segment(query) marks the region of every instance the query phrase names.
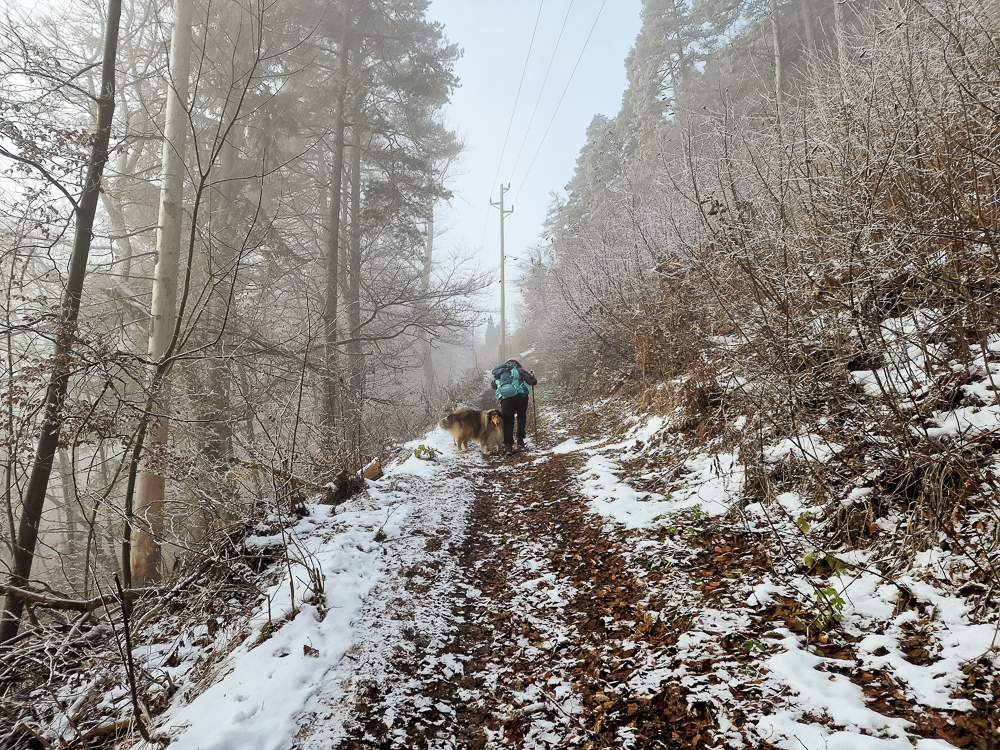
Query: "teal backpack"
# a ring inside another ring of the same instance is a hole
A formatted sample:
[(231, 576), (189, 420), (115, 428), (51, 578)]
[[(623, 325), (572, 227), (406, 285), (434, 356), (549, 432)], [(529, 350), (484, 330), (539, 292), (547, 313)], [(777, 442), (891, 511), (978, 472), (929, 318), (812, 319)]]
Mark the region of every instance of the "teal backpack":
[(504, 363), (495, 367), (492, 371), (492, 376), (497, 386), (496, 391), (496, 397), (499, 399), (508, 398), (524, 392), (519, 372), (517, 366), (511, 363)]

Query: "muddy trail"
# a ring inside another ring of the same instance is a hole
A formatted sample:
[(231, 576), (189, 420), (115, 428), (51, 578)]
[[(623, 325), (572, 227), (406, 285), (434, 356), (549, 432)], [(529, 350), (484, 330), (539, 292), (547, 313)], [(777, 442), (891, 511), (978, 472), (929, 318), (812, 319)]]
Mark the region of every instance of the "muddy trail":
[[(586, 451), (543, 447), (508, 459), (462, 454), (447, 465), (446, 476), (403, 488), (438, 499), (408, 521), (408, 536), (396, 540), (402, 575), (388, 577), (362, 615), (367, 633), (349, 654), (351, 673), (304, 722), (295, 750), (335, 750), (620, 748), (799, 747), (857, 749), (859, 741), (936, 750), (952, 747), (1000, 748), (995, 730), (1000, 682), (985, 663), (969, 663), (961, 684), (949, 689), (956, 699), (967, 700), (972, 710), (932, 707), (900, 688), (899, 678), (881, 662), (886, 647), (873, 652), (863, 641), (872, 634), (880, 644), (898, 640), (903, 670), (920, 669), (934, 680), (937, 645), (928, 608), (912, 598), (895, 601), (897, 625), (875, 619), (854, 627), (818, 627), (817, 608), (791, 584), (802, 574), (801, 551), (792, 552), (795, 536), (776, 534), (773, 524), (734, 513), (712, 516), (695, 506), (628, 527), (596, 515), (587, 485)], [(689, 481), (681, 458), (682, 440), (650, 455), (616, 449), (618, 467), (637, 492), (667, 492)], [(828, 713), (809, 708), (837, 691), (857, 697), (848, 714), (832, 703)], [(796, 709), (802, 717), (792, 728), (780, 725)], [(861, 733), (850, 724), (861, 711)]]
[[(160, 725), (177, 734), (177, 747), (330, 750), (620, 748), (624, 750), (718, 747), (796, 750), (948, 750), (954, 747), (1000, 750), (1000, 663), (993, 663), (1000, 632), (986, 610), (992, 587), (978, 605), (954, 594), (987, 589), (968, 569), (956, 582), (924, 572), (872, 573), (862, 550), (836, 549), (821, 556), (804, 543), (803, 520), (815, 520), (789, 492), (765, 504), (748, 496), (734, 455), (701, 453), (702, 443), (668, 427), (659, 416), (625, 422), (609, 437), (592, 409), (553, 420), (546, 440), (511, 458), (455, 451), (444, 431), (407, 444), (397, 466), (352, 502), (335, 509), (314, 508), (287, 529), (259, 529), (255, 550), (281, 544), (294, 556), (246, 581), (247, 601), (264, 591), (257, 614), (236, 616), (213, 636), (204, 618), (220, 624), (219, 601), (238, 604), (231, 577), (203, 589), (201, 610), (164, 615), (168, 634), (138, 652), (146, 664), (188, 681)], [(308, 583), (284, 575), (298, 562), (314, 582), (325, 581), (320, 600), (294, 600)]]
[[(414, 629), (404, 633), (415, 649), (397, 655), (388, 667), (405, 694), (388, 695), (393, 686), (367, 684), (349, 727), (351, 736), (336, 746), (341, 750), (368, 748), (433, 748), (541, 747), (618, 748), (628, 739), (637, 747), (691, 748), (706, 740), (705, 730), (713, 724), (706, 707), (690, 699), (686, 688), (673, 684), (654, 690), (630, 687), (632, 676), (670, 648), (683, 628), (667, 614), (678, 609), (650, 594), (648, 581), (636, 575), (614, 535), (607, 533), (574, 489), (570, 461), (565, 455), (526, 455), (492, 460), (489, 468), (474, 475), (475, 497), (464, 539), (454, 550), (458, 574), (446, 619), (452, 624), (448, 640)], [(407, 587), (419, 598), (428, 579), (427, 571), (416, 571)]]

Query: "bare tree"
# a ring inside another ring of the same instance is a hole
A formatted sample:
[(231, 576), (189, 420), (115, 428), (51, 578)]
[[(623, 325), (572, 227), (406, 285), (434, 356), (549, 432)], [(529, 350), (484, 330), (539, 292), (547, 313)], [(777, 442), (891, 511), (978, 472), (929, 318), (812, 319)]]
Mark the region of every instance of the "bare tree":
[[(193, 0), (175, 0), (169, 59), (170, 74), (163, 139), (160, 201), (149, 337), (148, 356), (153, 363), (162, 364), (173, 348), (177, 323), (176, 301), (180, 271), (180, 259), (185, 173), (185, 154), (188, 126), (188, 82), (190, 66)], [(137, 526), (136, 542), (131, 551), (131, 574), (126, 576), (125, 586), (131, 586), (133, 580), (143, 585), (160, 580), (162, 576), (160, 542), (163, 532), (163, 515), (165, 480), (162, 474), (154, 471), (143, 471), (137, 476), (135, 505), (132, 516)], [(149, 415), (148, 442), (162, 447), (167, 441), (168, 423), (164, 415), (166, 408), (165, 393), (161, 390), (150, 399), (153, 414)]]
[[(70, 259), (55, 346), (55, 365), (46, 393), (44, 417), (30, 477), (22, 499), (21, 517), (14, 547), (13, 566), (10, 584), (22, 588), (29, 580), (47, 488), (63, 422), (63, 409), (70, 373), (70, 362), (91, 245), (92, 235), (104, 168), (107, 161), (115, 102), (115, 75), (121, 7), (121, 0), (108, 0), (100, 96), (97, 101), (98, 118), (83, 191), (74, 207), (76, 225), (73, 251)], [(0, 643), (8, 641), (17, 634), (24, 603), (20, 598), (7, 595), (0, 629)]]

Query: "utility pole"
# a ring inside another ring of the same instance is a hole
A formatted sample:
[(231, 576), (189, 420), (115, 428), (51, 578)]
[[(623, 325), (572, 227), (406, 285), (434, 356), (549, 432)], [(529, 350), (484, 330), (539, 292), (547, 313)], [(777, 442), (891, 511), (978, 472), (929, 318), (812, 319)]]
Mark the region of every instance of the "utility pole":
[(501, 215), (500, 220), (500, 291), (501, 295), (500, 302), (500, 333), (499, 356), (501, 362), (506, 361), (506, 336), (505, 313), (505, 261), (504, 238), (504, 228), (505, 218), (513, 212), (513, 207), (504, 210), (504, 195), (510, 188), (509, 182), (506, 187), (501, 183), (500, 188), (500, 202), (490, 202), (491, 206), (498, 207)]

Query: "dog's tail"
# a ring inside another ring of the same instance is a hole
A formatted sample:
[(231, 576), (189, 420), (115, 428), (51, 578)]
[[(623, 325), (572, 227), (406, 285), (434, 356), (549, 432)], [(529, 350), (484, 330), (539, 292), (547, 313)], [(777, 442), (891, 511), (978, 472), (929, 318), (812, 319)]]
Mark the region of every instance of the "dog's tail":
[(449, 430), (455, 422), (454, 414), (448, 414), (440, 419), (438, 423), (439, 427), (445, 430)]

